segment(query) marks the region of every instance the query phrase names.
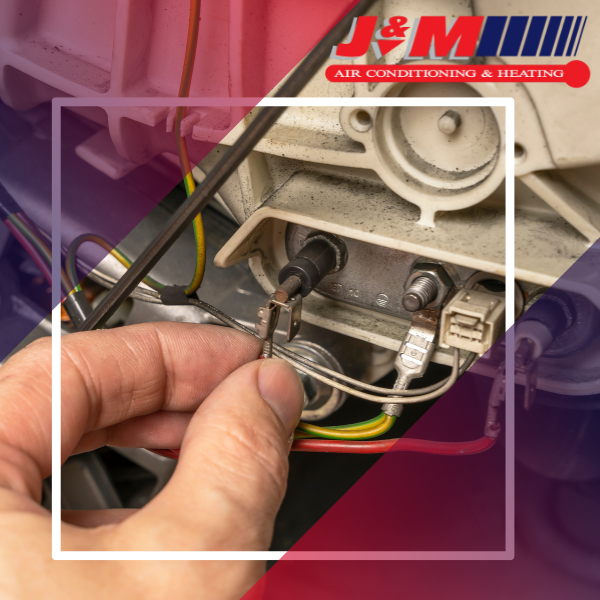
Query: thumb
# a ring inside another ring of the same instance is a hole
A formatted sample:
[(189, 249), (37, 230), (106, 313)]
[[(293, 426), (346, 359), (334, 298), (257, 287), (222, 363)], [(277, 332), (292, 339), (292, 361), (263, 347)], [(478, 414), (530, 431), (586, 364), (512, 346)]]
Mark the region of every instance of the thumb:
[(135, 515), (116, 527), (112, 534), (121, 539), (113, 541), (115, 549), (173, 550), (267, 550), (270, 544), (275, 518), (285, 492), (288, 470), (288, 458), (293, 432), (301, 414), (303, 402), (303, 387), (295, 370), (284, 360), (269, 359), (250, 362), (229, 375), (204, 401), (190, 422), (183, 441), (179, 462), (173, 476), (161, 493)]

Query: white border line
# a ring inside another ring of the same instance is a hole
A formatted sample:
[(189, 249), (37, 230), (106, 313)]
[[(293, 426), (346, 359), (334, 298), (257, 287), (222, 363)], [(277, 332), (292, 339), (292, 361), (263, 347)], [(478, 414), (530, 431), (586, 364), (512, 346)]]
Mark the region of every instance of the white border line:
[[(431, 551), (300, 552), (258, 551), (61, 551), (61, 510), (52, 511), (52, 558), (56, 560), (275, 560), (287, 555), (288, 559), (304, 560), (325, 559), (340, 560), (340, 555), (349, 560), (512, 560), (514, 556), (515, 499), (514, 493), (514, 332), (510, 329), (514, 322), (514, 306), (512, 302), (506, 302), (506, 326), (509, 331), (506, 338), (506, 440), (505, 455), (506, 481), (505, 514), (506, 526), (504, 551), (441, 552)], [(482, 97), (474, 98), (358, 98), (263, 98), (258, 106), (310, 107), (314, 106), (333, 107), (371, 106), (375, 107), (398, 106), (420, 107), (427, 106), (472, 106), (505, 108), (506, 226), (505, 230), (506, 244), (505, 250), (506, 298), (514, 298), (514, 224), (515, 210), (514, 185), (514, 99)], [(52, 183), (53, 257), (61, 257), (61, 187), (60, 172), (61, 110), (63, 106), (200, 106), (246, 106), (254, 104), (251, 99), (195, 98), (55, 98), (52, 102), (52, 141), (53, 179)], [(53, 311), (52, 342), (52, 507), (61, 507), (61, 382), (60, 349), (61, 345), (60, 304)], [(53, 298), (60, 298), (60, 261), (53, 261)]]
[[(61, 242), (61, 112), (60, 108), (55, 108), (53, 103), (52, 110), (52, 135), (51, 139), (52, 155), (52, 179), (51, 184), (52, 206), (52, 305), (55, 307), (52, 312), (52, 414), (51, 428), (52, 432), (52, 454), (51, 458), (52, 472), (52, 507), (61, 507), (61, 371), (61, 297), (62, 293), (61, 280), (62, 249)], [(61, 542), (61, 528), (60, 511), (52, 510), (52, 554), (54, 559), (57, 552), (60, 556)]]
[[(515, 370), (514, 364), (515, 352), (514, 330), (515, 314), (514, 301), (506, 301), (505, 366), (506, 377), (505, 390), (505, 511), (506, 535), (506, 551), (512, 561), (515, 556)], [(506, 99), (505, 142), (506, 149), (505, 156), (506, 169), (505, 186), (505, 298), (512, 300), (515, 296), (515, 160), (514, 154), (515, 140), (515, 129), (514, 98)]]

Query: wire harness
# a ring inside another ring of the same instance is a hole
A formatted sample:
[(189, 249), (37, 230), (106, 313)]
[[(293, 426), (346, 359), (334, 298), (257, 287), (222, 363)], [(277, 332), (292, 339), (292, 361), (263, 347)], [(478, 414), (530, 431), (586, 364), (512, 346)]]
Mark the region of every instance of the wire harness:
[[(52, 286), (52, 254), (42, 234), (4, 187), (0, 183), (0, 217), (15, 238), (31, 257), (39, 268), (49, 285)], [(72, 288), (64, 270), (61, 268), (61, 286), (65, 295), (69, 294)]]
[(302, 422), (298, 424), (294, 437), (295, 440), (311, 438), (322, 438), (330, 440), (363, 440), (368, 439), (382, 435), (388, 432), (394, 424), (396, 417), (382, 413), (379, 416), (364, 422), (348, 425), (322, 427)]
[[(461, 366), (459, 352), (456, 348), (453, 354), (453, 367), (450, 375), (439, 382), (423, 388), (411, 390), (401, 390), (379, 387), (364, 383), (315, 363), (279, 345), (273, 343), (273, 354), (289, 362), (298, 370), (326, 384), (360, 398), (381, 404), (402, 404), (422, 402), (432, 400), (445, 393), (468, 368), (473, 363), (476, 354), (469, 354)], [(168, 303), (194, 306), (208, 313), (227, 326), (260, 339), (258, 333), (213, 306), (196, 298), (187, 298), (180, 293), (180, 301)], [(132, 298), (155, 304), (165, 304), (161, 298), (164, 293), (175, 286), (164, 286), (160, 292), (139, 285), (131, 295)], [(92, 280), (111, 288), (117, 280), (94, 270), (89, 275)]]
[[(293, 451), (369, 454), (402, 451), (408, 451), (432, 454), (457, 456), (474, 454), (486, 451), (494, 445), (500, 430), (497, 420), (497, 401), (494, 399), (492, 413), (488, 417), (484, 436), (475, 440), (463, 442), (444, 442), (403, 438), (367, 441), (371, 438), (387, 433), (397, 418), (383, 413), (371, 420), (350, 425), (323, 427), (301, 422), (296, 430), (292, 447)], [(273, 343), (273, 354), (287, 360), (297, 369), (334, 387), (368, 400), (383, 404), (423, 402), (438, 397), (448, 390), (473, 362), (477, 355), (469, 354), (463, 364), (459, 366), (459, 351), (455, 348), (452, 374), (436, 384), (418, 390), (396, 390), (369, 385), (340, 374), (305, 359), (299, 355)], [(211, 305), (195, 298), (186, 298), (183, 302), (201, 309), (215, 317), (225, 325), (258, 338), (258, 334)], [(131, 297), (155, 304), (163, 304), (159, 293), (154, 290), (137, 287)], [(105, 285), (114, 285), (115, 279), (93, 270), (89, 277)], [(148, 449), (157, 454), (175, 459), (179, 457), (179, 449)], [(360, 388), (383, 394), (382, 396), (360, 392)], [(351, 388), (335, 380), (342, 380), (358, 389)]]

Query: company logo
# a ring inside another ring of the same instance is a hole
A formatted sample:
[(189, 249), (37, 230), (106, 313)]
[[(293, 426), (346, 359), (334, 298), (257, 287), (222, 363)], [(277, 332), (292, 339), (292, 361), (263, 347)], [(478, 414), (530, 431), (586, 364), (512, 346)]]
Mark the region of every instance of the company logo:
[[(376, 31), (378, 16), (362, 16), (354, 19), (347, 43), (337, 45), (332, 48), (331, 58), (350, 60), (366, 55), (370, 48), (378, 60), (406, 41), (405, 60), (436, 59), (466, 60), (475, 56), (522, 56), (527, 57), (576, 56), (588, 17), (578, 16), (510, 16), (463, 16), (452, 19), (448, 26), (444, 16), (425, 16), (415, 19), (413, 26), (409, 28), (407, 17), (395, 16), (385, 20), (383, 27)], [(406, 32), (410, 28), (410, 37), (406, 40)]]

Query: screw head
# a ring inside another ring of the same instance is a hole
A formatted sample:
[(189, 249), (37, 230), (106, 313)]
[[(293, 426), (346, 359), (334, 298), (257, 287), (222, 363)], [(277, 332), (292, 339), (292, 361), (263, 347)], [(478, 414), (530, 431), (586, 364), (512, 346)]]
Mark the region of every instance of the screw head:
[(402, 302), (403, 306), (407, 311), (411, 312), (415, 312), (421, 309), (421, 301), (419, 297), (415, 294), (410, 292), (403, 295)]

